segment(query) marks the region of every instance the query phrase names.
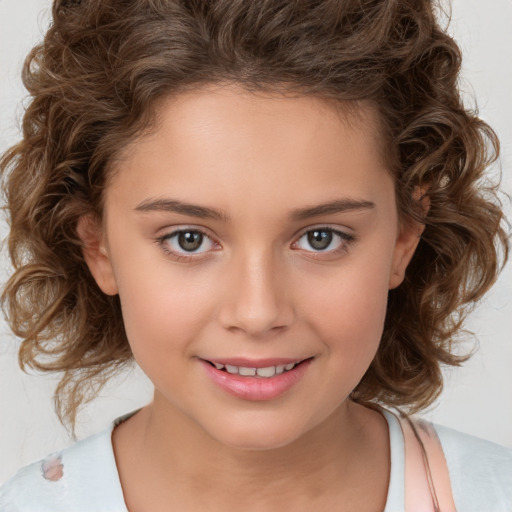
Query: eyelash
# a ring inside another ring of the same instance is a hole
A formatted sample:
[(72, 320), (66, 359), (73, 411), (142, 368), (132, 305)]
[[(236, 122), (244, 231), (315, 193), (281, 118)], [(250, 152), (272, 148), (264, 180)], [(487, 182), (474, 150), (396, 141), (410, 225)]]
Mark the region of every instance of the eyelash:
[(163, 251), (177, 261), (184, 262), (190, 262), (197, 258), (197, 253), (192, 253), (188, 255), (169, 249), (167, 242), (178, 236), (182, 233), (199, 233), (204, 237), (209, 239), (215, 244), (211, 236), (207, 234), (204, 230), (195, 227), (191, 228), (179, 229), (166, 234), (156, 239), (156, 243), (161, 247)]
[[(348, 251), (351, 244), (356, 241), (356, 236), (325, 226), (319, 226), (303, 231), (292, 245), (296, 245), (301, 239), (309, 233), (316, 231), (324, 232), (328, 232), (339, 237), (342, 240), (338, 248), (327, 251), (320, 250), (318, 251), (307, 251), (310, 253), (309, 257), (316, 259), (322, 258), (325, 255), (334, 256)], [(197, 254), (205, 254), (207, 253), (192, 253), (188, 255), (169, 249), (167, 242), (183, 233), (198, 233), (207, 238), (214, 244), (218, 244), (203, 230), (195, 227), (187, 229), (179, 229), (166, 234), (156, 239), (156, 243), (161, 247), (163, 251), (177, 261), (190, 262), (198, 258)]]
[(316, 231), (323, 232), (327, 232), (337, 236), (340, 238), (340, 243), (338, 247), (334, 249), (326, 251), (326, 250), (309, 251), (309, 258), (320, 259), (326, 257), (323, 255), (335, 256), (339, 254), (348, 252), (350, 247), (356, 240), (355, 236), (327, 226), (319, 226), (317, 227), (310, 228), (303, 232), (292, 245), (296, 244), (305, 236), (309, 233)]

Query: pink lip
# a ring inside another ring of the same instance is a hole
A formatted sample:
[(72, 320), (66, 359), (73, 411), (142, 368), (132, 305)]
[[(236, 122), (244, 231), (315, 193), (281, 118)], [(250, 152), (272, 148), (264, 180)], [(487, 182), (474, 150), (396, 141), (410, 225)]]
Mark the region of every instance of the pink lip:
[[(230, 395), (247, 400), (258, 401), (272, 400), (284, 394), (291, 388), (302, 378), (313, 359), (304, 360), (293, 369), (270, 378), (252, 377), (244, 377), (237, 374), (233, 374), (217, 369), (205, 360), (199, 359), (200, 362), (208, 377), (218, 386)], [(218, 362), (222, 364), (231, 364), (235, 366), (243, 366), (260, 368), (282, 364), (294, 363), (298, 360), (282, 359), (251, 361), (240, 359), (223, 359), (211, 362)]]

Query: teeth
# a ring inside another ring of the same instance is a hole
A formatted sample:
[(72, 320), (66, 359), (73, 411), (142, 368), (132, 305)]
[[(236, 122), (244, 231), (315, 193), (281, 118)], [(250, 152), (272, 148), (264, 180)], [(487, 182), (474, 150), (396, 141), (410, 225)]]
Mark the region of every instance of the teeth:
[[(244, 376), (255, 376), (257, 372), (256, 368), (239, 367), (238, 371), (239, 375)], [(259, 369), (258, 371), (258, 376), (259, 374)]]
[(277, 367), (273, 366), (272, 367), (258, 368), (256, 372), (258, 376), (267, 378), (272, 377), (276, 374), (276, 368)]
[(213, 363), (215, 367), (219, 370), (225, 370), (231, 374), (237, 374), (241, 376), (256, 376), (264, 378), (270, 378), (283, 373), (283, 372), (288, 371), (294, 368), (298, 363), (292, 363), (285, 365), (281, 365), (273, 366), (262, 368), (240, 367), (233, 365), (224, 365), (220, 363)]

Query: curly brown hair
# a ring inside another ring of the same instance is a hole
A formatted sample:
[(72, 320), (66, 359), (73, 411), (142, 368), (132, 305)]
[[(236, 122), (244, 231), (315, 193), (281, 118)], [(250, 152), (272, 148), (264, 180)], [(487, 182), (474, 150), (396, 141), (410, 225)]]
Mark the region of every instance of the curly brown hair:
[[(211, 83), (232, 82), (251, 90), (290, 91), (333, 100), (372, 103), (380, 115), (388, 168), (395, 177), (398, 209), (403, 219), (414, 218), (425, 224), (424, 233), (401, 286), (391, 291), (382, 341), (375, 359), (353, 394), (353, 399), (419, 410), (432, 402), (442, 389), (441, 365), (458, 365), (464, 358), (453, 354), (452, 344), (468, 311), (493, 283), (509, 251), (496, 185), (487, 180), (483, 171), (497, 158), (499, 145), (493, 130), (462, 104), (457, 84), (461, 61), (460, 49), (441, 27), (436, 14), (439, 7), (430, 0), (54, 0), (53, 21), (42, 43), (32, 50), (24, 64), (23, 81), (32, 98), (23, 118), (23, 139), (4, 154), (0, 163), (11, 229), (8, 241), (14, 271), (2, 295), (4, 311), (14, 333), (22, 339), (19, 354), (20, 366), (64, 373), (55, 393), (56, 410), (62, 422), (74, 427), (78, 406), (92, 399), (111, 376), (133, 360), (123, 325), (119, 300), (100, 292), (85, 263), (76, 224), (82, 215), (102, 215), (102, 198), (111, 164), (123, 148), (152, 125), (158, 100)], [(412, 191), (426, 188), (430, 209), (424, 218)]]

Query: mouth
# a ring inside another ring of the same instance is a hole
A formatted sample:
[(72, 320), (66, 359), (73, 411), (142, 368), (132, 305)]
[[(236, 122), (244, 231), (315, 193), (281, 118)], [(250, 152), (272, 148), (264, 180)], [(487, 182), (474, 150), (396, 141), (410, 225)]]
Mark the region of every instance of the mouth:
[(206, 375), (214, 385), (227, 393), (240, 399), (255, 401), (273, 400), (287, 393), (304, 378), (314, 357), (310, 357), (305, 359), (277, 358), (259, 360), (240, 358), (218, 359), (211, 360), (207, 359), (199, 359)]
[(239, 358), (217, 359), (200, 359), (201, 364), (210, 381), (225, 392), (240, 399), (255, 401), (273, 400), (290, 391), (305, 375), (314, 357), (302, 359), (283, 358), (253, 359)]
[(258, 377), (264, 379), (266, 379), (274, 377), (290, 371), (294, 369), (299, 365), (312, 358), (307, 358), (309, 359), (300, 360), (296, 362), (290, 362), (285, 364), (281, 364), (262, 366), (244, 366), (210, 361), (206, 360), (206, 362), (220, 371), (233, 375), (238, 375), (244, 377)]

